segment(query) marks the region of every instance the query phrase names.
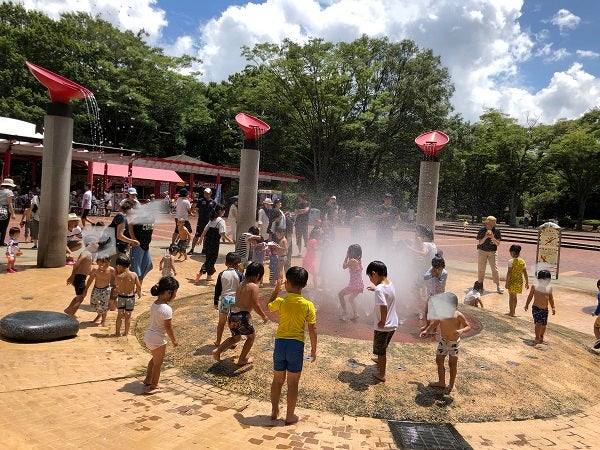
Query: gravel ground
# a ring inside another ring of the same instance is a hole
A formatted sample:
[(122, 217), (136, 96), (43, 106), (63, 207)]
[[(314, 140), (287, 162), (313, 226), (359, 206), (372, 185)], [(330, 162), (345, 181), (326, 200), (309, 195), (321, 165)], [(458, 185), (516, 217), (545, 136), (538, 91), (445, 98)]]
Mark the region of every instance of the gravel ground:
[[(391, 343), (388, 349), (388, 370), (386, 383), (378, 383), (373, 377), (375, 366), (371, 361), (372, 343), (368, 341), (330, 336), (319, 334), (316, 363), (305, 361), (301, 379), (298, 406), (352, 416), (363, 416), (388, 419), (436, 422), (481, 422), (541, 418), (579, 411), (584, 405), (600, 402), (600, 391), (588, 387), (597, 384), (600, 366), (598, 356), (582, 344), (590, 338), (575, 331), (550, 323), (546, 333), (548, 344), (532, 347), (533, 325), (529, 317), (512, 318), (465, 306), (461, 308), (484, 325), (481, 333), (462, 340), (455, 391), (446, 396), (440, 389), (428, 387), (428, 383), (436, 378), (435, 354), (436, 342), (430, 338), (419, 343)], [(272, 346), (277, 325), (274, 320), (264, 324), (259, 319), (255, 321), (256, 339), (250, 354), (255, 363), (241, 368), (232, 362), (239, 354), (243, 341), (235, 349), (223, 353), (221, 362), (215, 362), (211, 356), (218, 313), (213, 307), (212, 295), (204, 294), (175, 300), (173, 324), (180, 347), (168, 346), (165, 366), (177, 368), (190, 377), (244, 395), (268, 400), (272, 373)], [(148, 321), (148, 313), (143, 313), (136, 323), (136, 335), (143, 346), (143, 333)], [(226, 326), (224, 338), (230, 336)]]

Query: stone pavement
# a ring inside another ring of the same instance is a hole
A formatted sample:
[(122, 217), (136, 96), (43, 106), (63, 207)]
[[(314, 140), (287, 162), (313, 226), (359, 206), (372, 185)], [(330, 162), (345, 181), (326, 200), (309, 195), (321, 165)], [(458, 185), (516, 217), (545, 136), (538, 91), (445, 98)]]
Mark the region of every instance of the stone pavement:
[[(144, 395), (141, 382), (149, 356), (134, 336), (113, 338), (115, 313), (109, 313), (108, 328), (101, 328), (88, 323), (95, 315), (85, 305), (80, 311), (81, 328), (77, 338), (46, 343), (24, 344), (0, 341), (0, 406), (4, 412), (0, 417), (4, 448), (103, 448), (194, 448), (229, 449), (235, 448), (312, 449), (397, 448), (385, 420), (334, 415), (326, 412), (303, 409), (301, 394), (299, 400), (299, 412), (305, 419), (295, 425), (285, 427), (282, 421), (272, 422), (269, 417), (270, 405), (267, 399), (260, 400), (249, 398), (181, 376), (173, 368), (163, 372), (161, 379), (164, 389), (152, 395)], [(561, 449), (598, 448), (597, 418), (600, 414), (600, 405), (590, 405), (587, 409), (577, 414), (544, 420), (492, 423), (460, 423), (454, 425), (473, 448), (557, 448)], [(24, 254), (17, 262), (18, 273), (12, 274), (0, 273), (0, 288), (3, 294), (0, 304), (0, 317), (12, 312), (29, 309), (62, 311), (73, 296), (73, 287), (64, 285), (71, 268), (39, 269), (35, 267), (36, 255), (30, 244), (22, 244)], [(589, 314), (595, 306), (595, 280), (563, 276), (554, 283), (558, 312), (551, 319), (547, 335), (552, 334), (552, 324), (556, 322), (591, 335), (592, 319)], [(466, 262), (448, 261), (449, 278), (447, 290), (460, 292), (473, 284), (475, 266)], [(212, 290), (212, 286), (196, 286), (190, 282), (199, 266), (199, 257), (177, 265), (180, 288), (178, 296), (185, 297)], [(485, 308), (502, 315), (506, 307), (507, 295), (484, 295)], [(155, 233), (153, 254), (156, 267), (169, 238), (170, 230)], [(147, 294), (137, 302), (134, 317), (148, 309), (153, 298)], [(146, 279), (144, 291), (160, 277), (155, 269)], [(233, 246), (221, 245), (221, 253), (229, 251)], [(524, 313), (520, 320), (529, 319)]]

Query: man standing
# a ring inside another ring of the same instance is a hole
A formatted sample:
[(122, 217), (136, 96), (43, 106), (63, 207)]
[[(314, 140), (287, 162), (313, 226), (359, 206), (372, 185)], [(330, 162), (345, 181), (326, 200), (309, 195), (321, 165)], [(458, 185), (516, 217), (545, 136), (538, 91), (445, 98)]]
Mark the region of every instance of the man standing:
[[(209, 188), (205, 188), (203, 192), (203, 196), (199, 198), (197, 202), (198, 218), (197, 226), (195, 235), (193, 239), (191, 248), (188, 254), (193, 256), (195, 247), (205, 227), (208, 223), (210, 221), (209, 216), (210, 211), (214, 209), (216, 202), (211, 198), (212, 190)], [(204, 250), (201, 252), (204, 253)]]
[(192, 234), (192, 227), (189, 221), (189, 216), (191, 212), (191, 204), (188, 198), (188, 189), (183, 188), (179, 191), (179, 195), (176, 201), (175, 216), (175, 229), (173, 233), (172, 239), (172, 243), (176, 242), (178, 235), (178, 223), (179, 219), (184, 220), (184, 225), (187, 230)]
[(92, 196), (93, 198), (91, 187), (93, 186), (88, 181), (85, 185), (85, 191), (82, 198), (82, 210), (81, 217), (82, 227), (86, 226), (86, 222), (91, 225), (95, 225), (87, 218), (92, 206)]
[(478, 281), (483, 284), (485, 276), (487, 262), (489, 262), (492, 273), (493, 282), (497, 285), (497, 292), (501, 294), (505, 291), (500, 287), (500, 283), (496, 257), (497, 250), (501, 240), (501, 233), (496, 227), (497, 219), (493, 216), (488, 216), (485, 220), (485, 226), (481, 227), (478, 232), (476, 238), (478, 243), (477, 247), (478, 251)]
[(398, 208), (392, 205), (392, 194), (386, 193), (384, 197), (384, 202), (375, 208), (375, 213), (374, 218), (376, 226), (376, 240), (379, 245), (387, 248), (391, 245), (393, 238), (393, 228), (397, 223), (399, 212)]
[[(310, 203), (307, 201), (305, 193), (297, 193), (297, 202), (295, 208), (295, 224), (296, 242), (298, 249), (298, 257), (302, 256), (302, 239), (304, 239), (304, 246), (306, 247), (308, 240), (308, 228), (310, 207)], [(290, 242), (290, 249), (291, 247), (291, 240)]]
[(132, 246), (130, 249), (130, 258), (131, 262), (130, 269), (137, 274), (141, 284), (148, 273), (153, 267), (149, 247), (152, 240), (152, 236), (154, 229), (154, 218), (147, 209), (141, 208), (136, 204), (128, 221), (128, 226), (129, 236), (133, 239), (139, 241), (139, 246)]
[(271, 227), (271, 223), (273, 219), (272, 208), (273, 202), (270, 198), (266, 198), (263, 202), (263, 207), (259, 209), (258, 214), (258, 223), (260, 235), (263, 239), (267, 240), (270, 239)]
[(136, 206), (137, 206), (141, 205), (137, 197), (137, 192), (136, 188), (132, 187), (129, 187), (127, 191), (127, 196), (121, 201), (121, 205), (126, 199), (129, 199), (133, 201)]

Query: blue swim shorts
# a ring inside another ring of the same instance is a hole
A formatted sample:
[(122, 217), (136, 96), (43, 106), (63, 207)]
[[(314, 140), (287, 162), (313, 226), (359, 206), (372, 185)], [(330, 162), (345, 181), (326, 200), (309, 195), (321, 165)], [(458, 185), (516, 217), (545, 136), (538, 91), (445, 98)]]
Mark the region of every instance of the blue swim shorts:
[(279, 338), (275, 340), (273, 359), (274, 371), (286, 371), (293, 373), (301, 372), (303, 367), (304, 351), (304, 342), (294, 339), (287, 339)]

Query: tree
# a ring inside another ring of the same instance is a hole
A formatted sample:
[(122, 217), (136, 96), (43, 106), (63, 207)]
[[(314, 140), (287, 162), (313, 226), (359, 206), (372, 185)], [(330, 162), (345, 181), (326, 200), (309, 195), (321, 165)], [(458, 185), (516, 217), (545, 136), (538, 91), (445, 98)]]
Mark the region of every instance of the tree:
[(581, 230), (587, 202), (592, 194), (598, 191), (600, 184), (600, 179), (597, 172), (597, 168), (600, 161), (600, 145), (594, 135), (589, 129), (576, 127), (574, 123), (570, 130), (556, 139), (550, 146), (549, 157), (556, 171), (560, 173), (569, 189), (569, 193), (577, 203), (577, 211), (576, 228)]

